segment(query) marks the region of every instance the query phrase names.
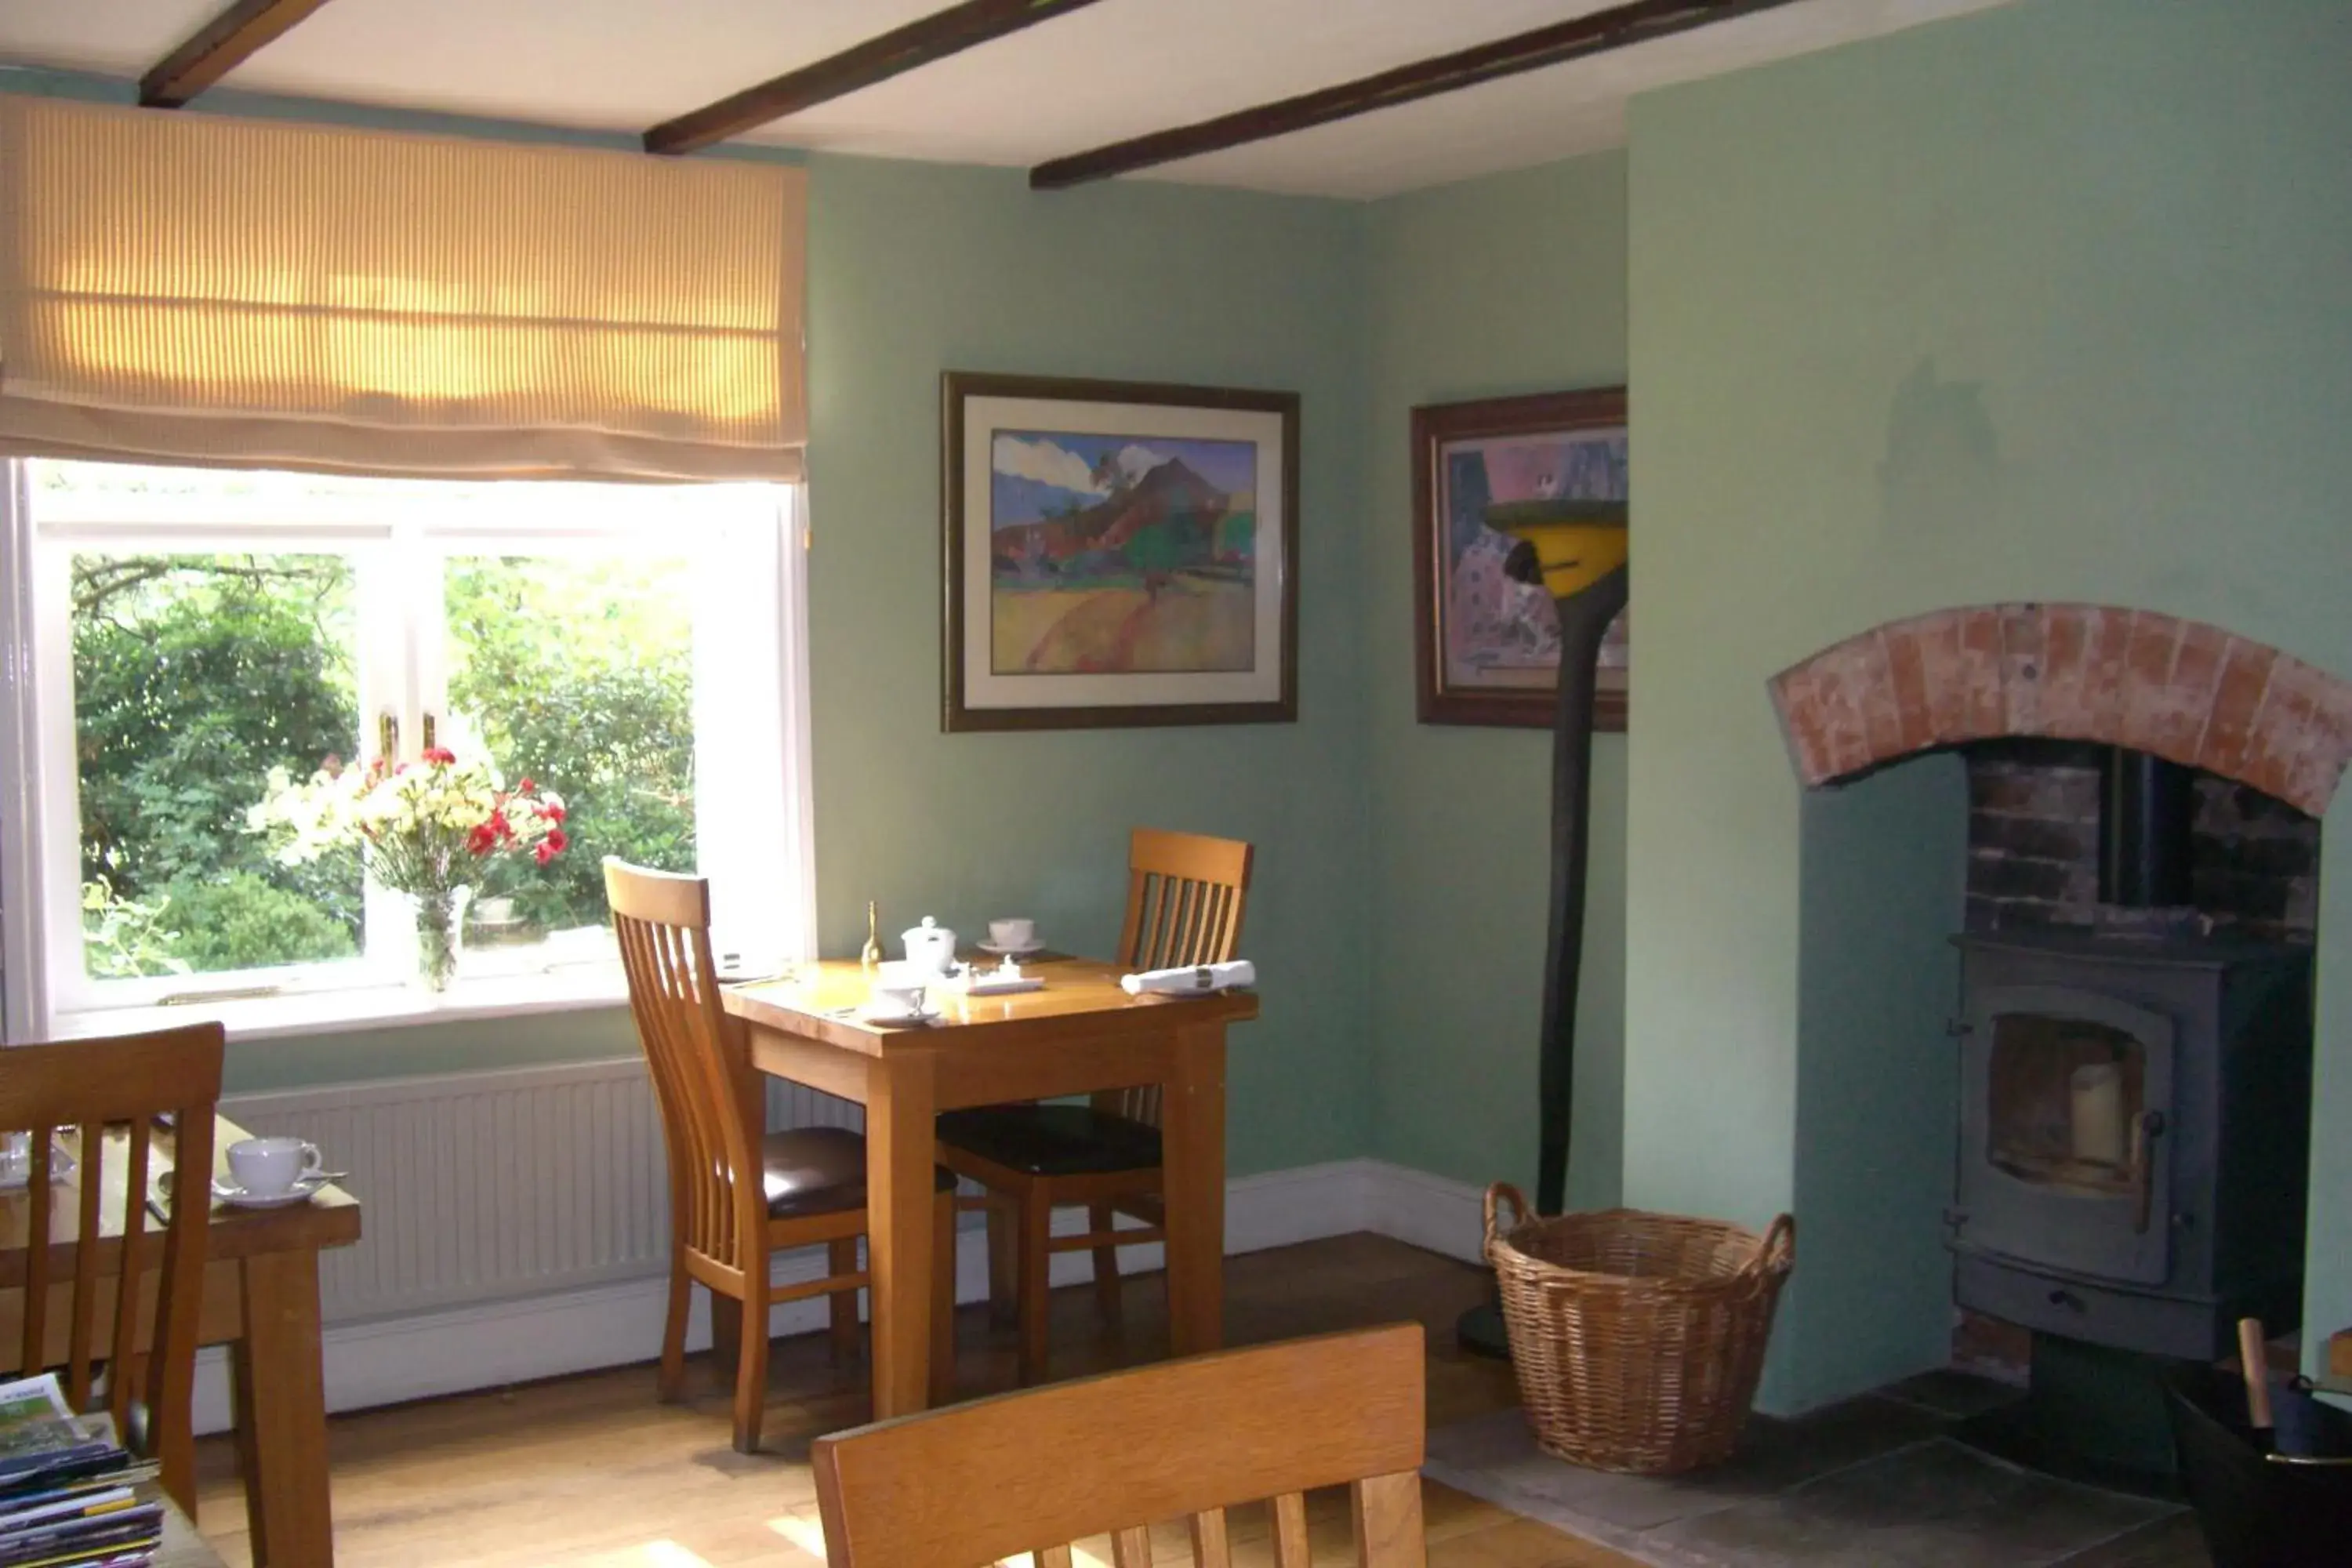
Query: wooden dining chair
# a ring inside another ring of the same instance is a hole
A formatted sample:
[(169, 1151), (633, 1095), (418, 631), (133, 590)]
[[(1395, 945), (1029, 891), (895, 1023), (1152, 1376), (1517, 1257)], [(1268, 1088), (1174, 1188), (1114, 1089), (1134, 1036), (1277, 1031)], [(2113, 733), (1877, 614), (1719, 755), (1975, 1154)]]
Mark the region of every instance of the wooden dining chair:
[[(1046, 1102), (989, 1106), (944, 1112), (938, 1120), (941, 1160), (951, 1171), (986, 1188), (989, 1216), (992, 1310), (1001, 1314), (1010, 1298), (1019, 1321), (1019, 1376), (1024, 1384), (1042, 1379), (1046, 1360), (1049, 1265), (1055, 1252), (1091, 1250), (1097, 1307), (1107, 1322), (1118, 1321), (1120, 1304), (1117, 1247), (1165, 1239), (1159, 1084), (1096, 1093), (1087, 1105)], [(1138, 971), (1228, 962), (1238, 951), (1254, 853), (1246, 842), (1139, 827), (1131, 834), (1127, 910), (1116, 961)], [(1090, 1218), (1086, 1234), (1056, 1237), (1050, 1233), (1054, 1207), (1086, 1205)], [(1120, 1213), (1144, 1222), (1140, 1227), (1116, 1228)]]
[(1037, 1568), (1070, 1568), (1073, 1543), (1107, 1533), (1114, 1568), (1148, 1568), (1155, 1562), (1150, 1526), (1183, 1521), (1191, 1540), (1189, 1560), (1162, 1552), (1156, 1562), (1189, 1561), (1202, 1568), (1230, 1568), (1233, 1505), (1269, 1500), (1276, 1568), (1309, 1568), (1306, 1490), (1348, 1485), (1358, 1568), (1423, 1568), (1420, 1476), (1425, 1437), (1423, 1334), (1415, 1322), (1197, 1356), (981, 1400), (817, 1438), (811, 1448), (829, 1568), (972, 1568), (1034, 1552)]
[[(140, 1035), (24, 1047), (0, 1051), (0, 1131), (27, 1133), (28, 1181), (23, 1193), (0, 1198), (0, 1311), (16, 1315), (16, 1376), (57, 1371), (69, 1405), (85, 1414), (105, 1408), (125, 1447), (160, 1462), (162, 1484), (178, 1503), (194, 1510), (192, 1394), (212, 1199), (215, 1111), (222, 1081), (225, 1035), (216, 1022)], [(156, 1187), (161, 1157), (169, 1157), (169, 1175)], [(160, 1139), (157, 1118), (166, 1114), (173, 1125)]]
[[(709, 937), (709, 887), (700, 878), (643, 869), (608, 857), (602, 864), (635, 1015), (663, 1120), (671, 1196), (671, 1274), (656, 1388), (665, 1401), (679, 1394), (692, 1284), (700, 1283), (713, 1294), (714, 1342), (735, 1318), (734, 1447), (746, 1454), (758, 1448), (767, 1380), (770, 1307), (818, 1295), (828, 1296), (835, 1349), (856, 1343), (856, 1292), (870, 1282), (857, 1264), (857, 1239), (867, 1232), (865, 1139), (850, 1130), (822, 1127), (763, 1133), (764, 1100), (737, 1020), (723, 1011)], [(941, 1404), (951, 1394), (955, 1215), (952, 1175), (938, 1168), (937, 1297), (932, 1308), (931, 1399)], [(786, 1287), (771, 1281), (771, 1258), (777, 1251), (818, 1245), (828, 1247), (826, 1275)]]

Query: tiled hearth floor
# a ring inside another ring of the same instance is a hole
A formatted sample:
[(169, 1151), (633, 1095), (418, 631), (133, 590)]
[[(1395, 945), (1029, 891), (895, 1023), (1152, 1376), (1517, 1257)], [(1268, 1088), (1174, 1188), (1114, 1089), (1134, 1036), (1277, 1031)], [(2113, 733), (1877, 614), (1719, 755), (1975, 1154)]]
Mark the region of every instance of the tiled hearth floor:
[(1486, 1414), (1432, 1432), (1427, 1476), (1662, 1568), (2209, 1568), (2210, 1560), (2190, 1516), (2175, 1506), (2076, 1486), (2006, 1465), (1952, 1440), (1956, 1421), (2014, 1396), (2002, 1385), (1957, 1373), (1929, 1374), (1790, 1422), (1755, 1419), (1742, 1454), (1729, 1465), (1683, 1478), (1624, 1477), (1576, 1468), (1538, 1453), (1517, 1409)]

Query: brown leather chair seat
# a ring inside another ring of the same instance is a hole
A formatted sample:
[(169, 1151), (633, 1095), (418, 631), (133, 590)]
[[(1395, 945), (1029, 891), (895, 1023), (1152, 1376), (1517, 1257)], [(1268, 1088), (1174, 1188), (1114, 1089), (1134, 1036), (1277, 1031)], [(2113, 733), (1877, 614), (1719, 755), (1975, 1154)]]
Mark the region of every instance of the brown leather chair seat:
[[(762, 1180), (770, 1217), (780, 1218), (812, 1215), (863, 1207), (866, 1202), (866, 1143), (862, 1134), (846, 1129), (817, 1127), (768, 1133), (761, 1142)], [(935, 1192), (952, 1191), (956, 1178), (945, 1167), (934, 1166)]]
[(1084, 1104), (1022, 1103), (973, 1108), (942, 1113), (937, 1121), (940, 1139), (999, 1165), (1034, 1175), (1070, 1175), (1152, 1168), (1163, 1163), (1159, 1128)]

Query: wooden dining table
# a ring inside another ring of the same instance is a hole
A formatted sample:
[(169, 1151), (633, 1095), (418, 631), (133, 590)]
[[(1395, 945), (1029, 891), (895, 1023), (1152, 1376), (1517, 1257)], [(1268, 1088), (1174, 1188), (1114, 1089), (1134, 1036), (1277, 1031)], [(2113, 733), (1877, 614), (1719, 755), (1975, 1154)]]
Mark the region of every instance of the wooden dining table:
[(1119, 987), (1120, 967), (1080, 958), (1032, 964), (1043, 989), (973, 998), (945, 984), (931, 988), (938, 1022), (910, 1026), (869, 1023), (861, 1016), (872, 978), (856, 963), (808, 963), (792, 979), (726, 987), (724, 1008), (742, 1021), (746, 1074), (772, 1074), (866, 1107), (874, 1415), (878, 1418), (924, 1409), (929, 1384), (936, 1115), (946, 1110), (1160, 1084), (1169, 1312), (1173, 1352), (1181, 1356), (1220, 1348), (1223, 1338), (1226, 1026), (1257, 1016), (1253, 992), (1129, 995)]
[[(212, 1205), (198, 1343), (228, 1347), (235, 1400), (235, 1436), (256, 1568), (332, 1568), (333, 1550), (329, 1489), (319, 1269), (321, 1250), (355, 1244), (361, 1238), (362, 1205), (340, 1187), (329, 1185), (303, 1203), (266, 1210)], [(0, 1194), (0, 1374), (17, 1373), (31, 1196), (23, 1189)], [(125, 1178), (127, 1131), (113, 1129), (97, 1168), (104, 1172), (103, 1235), (121, 1235), (123, 1206), (112, 1194)], [(67, 1136), (77, 1163), (71, 1179), (51, 1186), (51, 1237), (58, 1244), (72, 1239), (77, 1227), (79, 1184), (91, 1168)], [(69, 1271), (55, 1284), (48, 1316), (60, 1362), (72, 1282)], [(226, 1148), (248, 1134), (227, 1119), (215, 1118), (215, 1173), (226, 1174)], [(151, 1157), (158, 1173), (171, 1166), (173, 1139), (159, 1129)]]

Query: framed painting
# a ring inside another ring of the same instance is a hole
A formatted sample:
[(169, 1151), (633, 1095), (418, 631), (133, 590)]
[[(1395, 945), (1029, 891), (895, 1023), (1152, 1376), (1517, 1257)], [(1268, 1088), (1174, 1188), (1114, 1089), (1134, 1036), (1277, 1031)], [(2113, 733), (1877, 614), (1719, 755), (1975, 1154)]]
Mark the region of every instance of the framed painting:
[(1289, 393), (948, 372), (943, 379), (944, 583), (943, 728), (950, 731), (1294, 721), (1296, 717), (1298, 396)]
[[(1560, 642), (1557, 599), (1589, 586), (1628, 559), (1627, 401), (1622, 386), (1417, 407), (1412, 416), (1418, 715), (1423, 722), (1550, 728), (1556, 716)], [(1630, 671), (1627, 611), (1613, 619), (1601, 649), (1596, 695), (1596, 728), (1621, 731), (1625, 727)]]

